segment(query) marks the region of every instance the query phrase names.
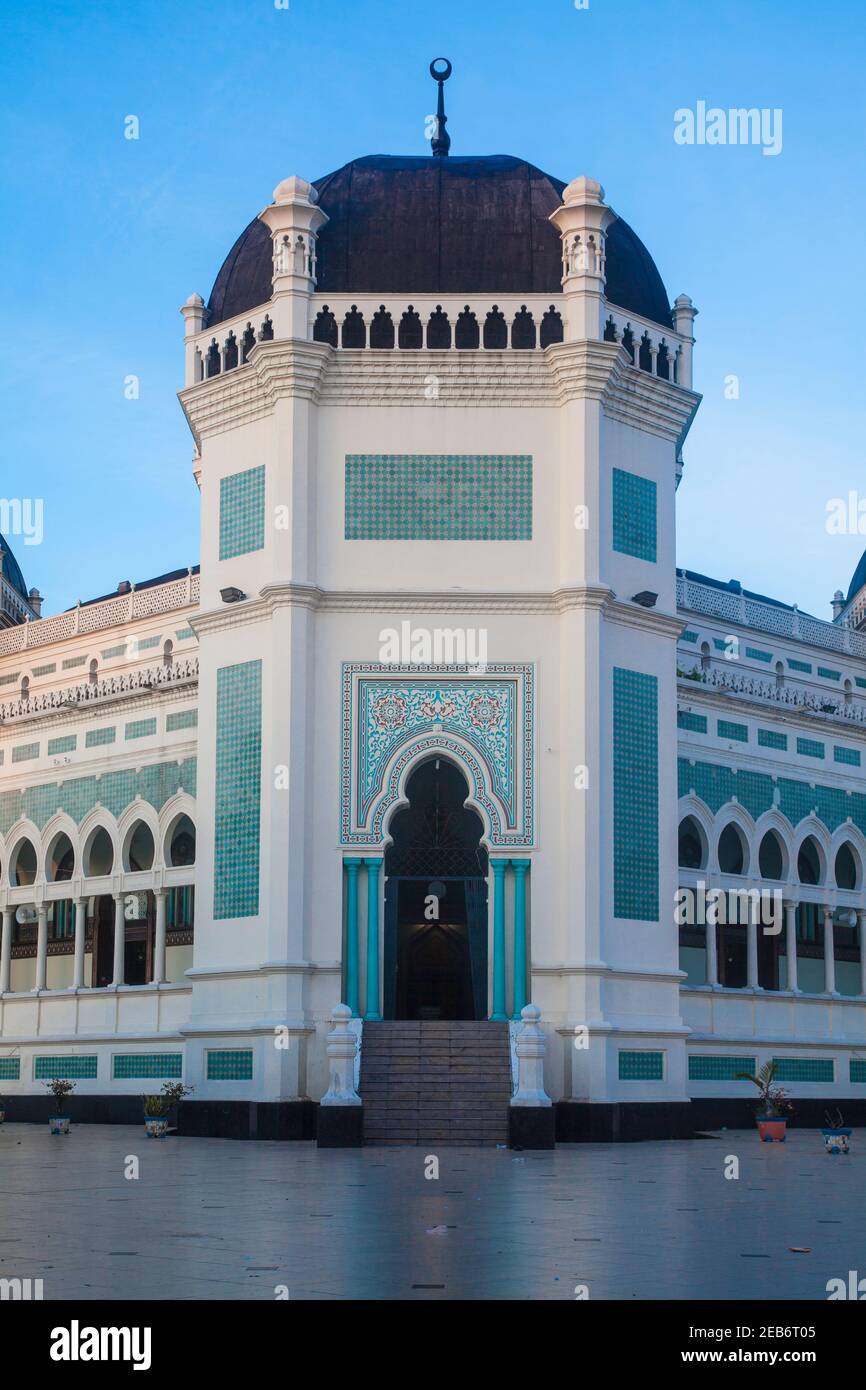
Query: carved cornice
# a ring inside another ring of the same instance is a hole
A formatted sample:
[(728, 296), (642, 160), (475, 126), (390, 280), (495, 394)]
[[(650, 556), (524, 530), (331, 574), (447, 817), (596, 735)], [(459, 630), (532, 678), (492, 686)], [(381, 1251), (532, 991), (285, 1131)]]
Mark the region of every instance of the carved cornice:
[(190, 386), (179, 392), (178, 397), (198, 447), (203, 437), (220, 433), (269, 414), (277, 397), (291, 396), (311, 401), (318, 400), (325, 365), (337, 354), (329, 345), (296, 339), (285, 339), (256, 344), (245, 365)]
[(501, 592), (471, 591), (452, 592), (404, 591), (326, 591), (311, 585), (287, 583), (266, 585), (257, 598), (198, 614), (191, 620), (197, 635), (243, 627), (253, 623), (269, 621), (274, 612), (284, 607), (299, 607), (317, 611), (398, 614), (402, 612), (545, 614), (555, 616), (574, 609), (600, 612), (610, 621), (675, 638), (683, 629), (683, 621), (679, 618), (618, 600), (607, 586), (599, 584), (569, 586), (548, 591)]
[(697, 394), (634, 367), (623, 345), (595, 340), (556, 344), (540, 350), (462, 351), (335, 349), (326, 344), (288, 339), (257, 344), (244, 366), (202, 381), (177, 393), (196, 441), (267, 415), (279, 397), (293, 396), (330, 407), (413, 406), (426, 409), (447, 407), (554, 408), (576, 399), (598, 400), (608, 416), (672, 441), (682, 442), (702, 398)]
[(594, 340), (582, 340), (577, 342), (557, 344), (547, 348), (545, 354), (556, 383), (558, 403), (563, 404), (571, 400), (588, 398), (600, 401), (609, 417), (680, 444), (687, 433), (701, 400), (698, 394), (634, 367), (627, 351), (621, 344)]
[(680, 635), (684, 627), (682, 619), (677, 616), (613, 598), (606, 608), (605, 617), (610, 621), (627, 627), (653, 632), (658, 635), (667, 637), (675, 641)]
[(446, 408), (450, 406), (553, 407), (558, 403), (544, 352), (515, 350), (493, 351), (410, 351), (342, 350), (333, 354), (323, 381), (320, 403), (324, 405), (359, 406), (416, 406), (424, 408)]

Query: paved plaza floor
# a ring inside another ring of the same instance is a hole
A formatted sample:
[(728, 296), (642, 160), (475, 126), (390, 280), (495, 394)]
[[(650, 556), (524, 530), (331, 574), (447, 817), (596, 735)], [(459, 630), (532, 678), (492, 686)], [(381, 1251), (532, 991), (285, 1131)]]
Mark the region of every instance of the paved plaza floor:
[[(785, 1145), (761, 1145), (754, 1131), (732, 1131), (699, 1140), (561, 1146), (549, 1153), (451, 1148), (439, 1150), (439, 1180), (425, 1179), (425, 1160), (437, 1147), (318, 1150), (314, 1144), (185, 1139), (146, 1140), (140, 1127), (77, 1125), (69, 1137), (51, 1137), (45, 1125), (6, 1124), (0, 1128), (0, 1278), (42, 1278), (45, 1299), (274, 1299), (281, 1285), (290, 1299), (575, 1299), (575, 1286), (586, 1286), (591, 1299), (827, 1299), (826, 1280), (866, 1268), (866, 1132), (855, 1131), (851, 1156), (826, 1156), (819, 1131), (792, 1130)], [(725, 1178), (729, 1155), (739, 1159), (739, 1178)]]

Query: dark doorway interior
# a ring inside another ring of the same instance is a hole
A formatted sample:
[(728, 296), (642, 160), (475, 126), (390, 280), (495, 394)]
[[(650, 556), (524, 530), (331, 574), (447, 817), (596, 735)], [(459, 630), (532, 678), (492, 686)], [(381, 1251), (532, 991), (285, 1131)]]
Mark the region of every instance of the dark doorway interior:
[(92, 962), (92, 986), (97, 987), (106, 987), (112, 983), (113, 969), (113, 937), (114, 903), (111, 896), (99, 896), (94, 901), (94, 942)]
[(406, 789), (410, 805), (395, 816), (392, 828), (393, 840), (385, 857), (385, 1017), (400, 1019), (484, 1019), (487, 1015), (487, 854), (480, 842), (483, 828), (478, 814), (464, 806), (470, 792), (465, 779), (455, 766), (440, 758), (427, 761), (411, 775)]

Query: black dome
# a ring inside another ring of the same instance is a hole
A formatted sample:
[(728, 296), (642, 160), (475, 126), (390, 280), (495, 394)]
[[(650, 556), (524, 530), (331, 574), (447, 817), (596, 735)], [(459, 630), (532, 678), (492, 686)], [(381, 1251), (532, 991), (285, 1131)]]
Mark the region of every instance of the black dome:
[(855, 596), (866, 584), (866, 551), (864, 551), (853, 574), (846, 598), (846, 603), (850, 603)]
[[(560, 205), (565, 184), (523, 160), (509, 156), (469, 157), (372, 156), (357, 159), (316, 182), (320, 206), (330, 219), (318, 236), (317, 293), (419, 293), (556, 294), (561, 292), (561, 240), (548, 216)], [(614, 305), (670, 328), (671, 311), (664, 285), (650, 254), (626, 222), (617, 217), (607, 235), (607, 299)], [(270, 299), (272, 291), (271, 237), (267, 227), (256, 217), (239, 237), (216, 278), (208, 305), (209, 325), (243, 314)]]
[(0, 537), (0, 572), (8, 584), (23, 598), (29, 603), (28, 593), (22, 573), (8, 542), (4, 537)]

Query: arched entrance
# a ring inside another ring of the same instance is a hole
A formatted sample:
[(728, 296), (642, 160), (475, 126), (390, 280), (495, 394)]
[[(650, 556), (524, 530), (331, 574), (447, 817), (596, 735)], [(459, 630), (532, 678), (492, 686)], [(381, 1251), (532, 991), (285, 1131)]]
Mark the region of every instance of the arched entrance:
[(384, 1017), (394, 1019), (483, 1019), (487, 1017), (487, 851), (481, 843), (483, 826), (478, 813), (465, 807), (470, 788), (460, 770), (442, 757), (423, 762), (409, 777), (405, 791), (410, 804), (395, 814), (391, 826), (392, 841), (385, 854)]

